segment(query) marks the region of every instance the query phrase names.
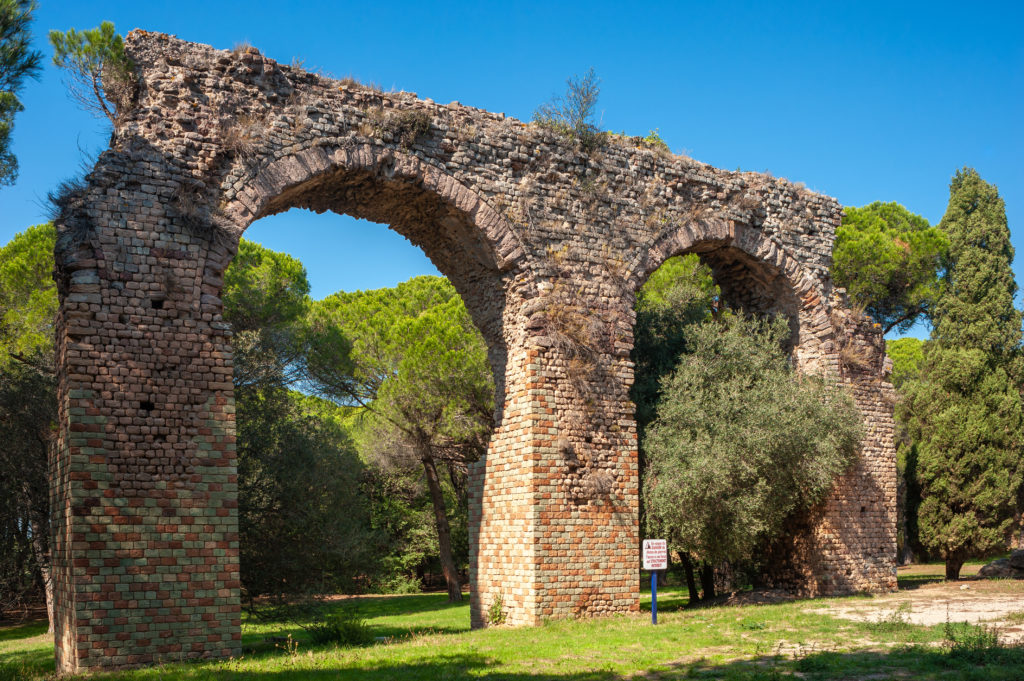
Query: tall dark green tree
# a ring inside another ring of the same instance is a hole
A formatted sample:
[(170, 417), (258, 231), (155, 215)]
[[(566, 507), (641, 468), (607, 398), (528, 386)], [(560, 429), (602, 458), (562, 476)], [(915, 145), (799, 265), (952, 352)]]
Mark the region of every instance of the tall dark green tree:
[(10, 150), (11, 138), (15, 115), (24, 109), (17, 95), (27, 78), (36, 77), (40, 69), (41, 53), (31, 49), (30, 23), (37, 4), (31, 0), (0, 0), (0, 186), (12, 184), (17, 176), (17, 160)]
[[(897, 466), (899, 481), (897, 490), (898, 542), (900, 562), (904, 564), (914, 561), (915, 555), (922, 556), (922, 550), (918, 537), (917, 515), (921, 500), (919, 484), (917, 478), (917, 447), (898, 420), (899, 427), (897, 441)], [(886, 341), (886, 352), (894, 364), (890, 380), (898, 394), (902, 394), (904, 385), (919, 377), (923, 353), (924, 340), (908, 337)]]
[(920, 540), (929, 551), (945, 559), (947, 579), (957, 579), (964, 560), (1006, 547), (1024, 478), (1021, 451), (1024, 440), (1024, 424), (1018, 367), (1021, 350), (1021, 314), (1014, 306), (1015, 283), (1011, 265), (1013, 255), (1004, 204), (995, 187), (985, 182), (974, 169), (964, 168), (952, 178), (948, 208), (940, 224), (950, 243), (947, 285), (934, 307), (932, 339), (925, 345), (917, 379), (906, 382), (899, 413), (917, 447), (917, 470), (922, 499), (918, 516)]
[(832, 274), (837, 284), (846, 288), (854, 304), (863, 306), (866, 312), (888, 332), (892, 330), (906, 331), (931, 310), (941, 291), (948, 243), (943, 231), (929, 225), (923, 217), (912, 213), (898, 203), (875, 202), (867, 206), (846, 208), (842, 223), (837, 231), (833, 255)]

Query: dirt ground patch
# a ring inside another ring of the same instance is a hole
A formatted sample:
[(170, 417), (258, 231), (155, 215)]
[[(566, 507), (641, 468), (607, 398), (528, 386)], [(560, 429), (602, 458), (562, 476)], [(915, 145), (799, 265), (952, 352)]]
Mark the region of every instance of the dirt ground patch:
[[(924, 583), (892, 594), (877, 596), (867, 600), (847, 601), (826, 607), (808, 608), (809, 612), (820, 613), (857, 621), (903, 621), (919, 625), (934, 625), (952, 622), (984, 623), (997, 628), (1003, 641), (1012, 644), (1024, 644), (1024, 581), (969, 578), (954, 582)], [(919, 566), (913, 566), (911, 574), (924, 574)]]

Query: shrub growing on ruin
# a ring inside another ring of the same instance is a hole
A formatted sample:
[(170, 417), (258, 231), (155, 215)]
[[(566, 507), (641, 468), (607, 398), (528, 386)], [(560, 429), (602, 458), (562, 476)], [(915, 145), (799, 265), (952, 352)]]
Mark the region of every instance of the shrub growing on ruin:
[(54, 50), (53, 63), (68, 73), (67, 85), (71, 95), (84, 109), (97, 116), (104, 116), (116, 125), (118, 112), (130, 102), (134, 88), (133, 65), (125, 52), (122, 37), (116, 33), (113, 23), (104, 20), (98, 28), (78, 31), (73, 28), (64, 33), (54, 30), (49, 33), (49, 40)]
[(604, 144), (606, 134), (600, 130), (597, 119), (597, 104), (600, 92), (600, 80), (596, 75), (592, 67), (582, 77), (574, 76), (568, 79), (565, 93), (554, 97), (549, 101), (539, 106), (533, 116), (533, 121), (541, 126), (577, 140), (582, 148), (589, 151), (598, 148)]

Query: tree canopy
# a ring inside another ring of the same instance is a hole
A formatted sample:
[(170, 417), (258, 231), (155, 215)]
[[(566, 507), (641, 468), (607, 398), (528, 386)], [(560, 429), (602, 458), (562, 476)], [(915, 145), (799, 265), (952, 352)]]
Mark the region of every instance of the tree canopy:
[(332, 409), (333, 404), (311, 409), (307, 399), (283, 389), (264, 386), (237, 391), (238, 426), (239, 531), (242, 582), (250, 599), (265, 593), (276, 596), (339, 591), (348, 593), (360, 588), (358, 583), (372, 569), (382, 541), (370, 528), (370, 511), (366, 497), (358, 493), (365, 470), (349, 437), (339, 422), (321, 410)]
[(846, 288), (853, 303), (864, 307), (865, 311), (888, 332), (892, 330), (906, 331), (930, 311), (941, 291), (948, 242), (944, 232), (929, 225), (925, 219), (910, 212), (897, 203), (876, 202), (860, 208), (848, 207), (837, 233), (833, 254), (832, 275), (837, 284)]
[(306, 316), (311, 305), (306, 271), (301, 262), (287, 254), (273, 251), (253, 242), (243, 239), (232, 263), (225, 272), (222, 298), (224, 305), (224, 318), (232, 324), (234, 332), (233, 347), (235, 355), (234, 378), (236, 387), (268, 385), (293, 386), (305, 378), (305, 362), (310, 338), (307, 333)]
[(1017, 287), (1011, 266), (1014, 255), (1006, 215), (1005, 204), (996, 187), (984, 181), (974, 169), (966, 168), (957, 172), (950, 184), (950, 202), (939, 226), (949, 241), (949, 270), (947, 276), (947, 288), (939, 299), (933, 317), (935, 329), (934, 339), (943, 345), (976, 348), (997, 359), (1005, 359), (1020, 352), (1021, 334), (1021, 312), (1014, 307), (1014, 297)]
[(338, 364), (340, 343), (312, 344), (308, 374), (323, 394), (345, 403), (366, 407), (367, 431), (373, 433), (374, 444), (370, 455), (385, 460), (388, 466), (400, 468), (422, 467), (434, 512), (440, 558), (451, 600), (461, 600), (460, 585), (453, 553), (447, 506), (438, 465), (446, 466), (453, 484), (464, 488), (465, 464), (479, 457), (487, 447), (493, 416), (493, 383), (483, 339), (471, 321), (461, 299), (447, 280), (436, 277), (417, 277), (394, 288), (336, 294), (315, 305), (310, 321), (311, 332), (321, 338), (333, 327), (352, 344), (345, 364)]
[(886, 353), (893, 362), (893, 368), (891, 376), (891, 383), (899, 391), (906, 382), (915, 378), (919, 375), (920, 365), (922, 361), (924, 341), (911, 337), (908, 337), (886, 341)]
[(308, 335), (309, 285), (304, 266), (294, 258), (243, 239), (235, 259), (225, 273), (223, 290), (224, 316), (234, 329), (241, 572), (243, 585), (251, 598), (265, 593), (278, 596), (330, 590), (351, 591), (357, 588), (356, 581), (368, 572), (380, 546), (371, 526), (366, 496), (352, 493), (360, 487), (365, 468), (332, 406), (291, 391), (290, 387), (304, 380)]
[(56, 288), (52, 275), (54, 266), (53, 255), (56, 232), (53, 224), (48, 223), (32, 227), (17, 235), (7, 244), (0, 249), (0, 368), (7, 367), (12, 360), (29, 361), (53, 369), (53, 326), (58, 304)]
[(687, 326), (709, 319), (720, 292), (714, 283), (710, 269), (700, 261), (695, 253), (668, 259), (652, 274), (639, 291), (635, 307), (637, 318), (634, 328), (634, 348), (631, 356), (635, 365), (635, 380), (631, 390), (631, 398), (637, 407), (636, 418), (642, 435), (643, 429), (654, 418), (663, 379), (673, 371), (680, 357), (687, 349)]
[(311, 345), (308, 360), (310, 376), (324, 396), (337, 401), (365, 405), (375, 400), (385, 380), (395, 375), (409, 348), (402, 332), (402, 324), (458, 296), (448, 280), (437, 277), (421, 276), (399, 284), (393, 288), (351, 292), (339, 292), (313, 305), (309, 315), (309, 329), (319, 342)]
[(28, 228), (0, 249), (0, 543), (0, 610), (39, 590), (44, 589), (48, 606), (52, 606), (49, 575), (49, 492), (47, 476), (47, 457), (54, 440), (57, 415), (56, 383), (54, 373), (53, 327), (57, 304), (56, 288), (52, 278), (55, 231), (51, 223)]

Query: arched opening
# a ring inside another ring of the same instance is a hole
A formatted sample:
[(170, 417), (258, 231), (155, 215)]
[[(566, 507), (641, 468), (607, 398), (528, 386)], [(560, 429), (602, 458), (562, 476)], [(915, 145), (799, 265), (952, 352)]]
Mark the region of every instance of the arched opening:
[[(237, 237), (256, 220), (295, 209), (344, 215), (379, 224), (368, 227), (393, 230), (423, 252), (438, 271), (447, 276), (486, 345), (487, 361), (493, 381), (493, 409), (487, 412), (487, 435), (502, 421), (507, 353), (504, 312), (506, 295), (516, 269), (508, 260), (503, 267), (498, 262), (500, 247), (480, 225), (481, 218), (494, 228), (497, 217), (486, 204), (453, 179), (419, 163), (414, 157), (398, 158), (389, 150), (370, 160), (312, 170), (306, 160), (285, 159), (284, 166), (297, 171), (283, 184), (271, 184), (277, 173), (273, 164), (256, 171), (245, 183), (261, 192), (226, 208), (223, 214), (238, 216), (228, 228)], [(417, 423), (405, 422), (403, 440), (392, 445), (408, 461), (419, 462), (433, 506), (442, 572), (452, 598), (459, 597), (459, 567), (452, 557), (453, 536), (473, 543), (467, 523), (467, 466), (483, 457), (488, 437), (467, 442), (445, 441), (443, 445)], [(348, 390), (320, 392), (346, 407), (373, 409), (372, 401), (387, 391), (385, 379), (374, 386), (371, 396)], [(207, 265), (210, 281), (222, 281), (233, 252), (227, 250)], [(460, 525), (449, 527), (448, 515), (452, 503), (443, 501), (449, 481), (461, 510)], [(239, 442), (240, 466), (245, 452), (243, 438)], [(387, 310), (367, 310), (366, 315), (387, 314)], [(372, 253), (361, 257), (386, 258), (386, 253)], [(239, 402), (238, 414), (241, 419), (247, 403)], [(404, 410), (400, 416), (410, 419), (409, 410)], [(433, 179), (439, 186), (427, 188)], [(243, 570), (247, 552), (243, 546)], [(428, 402), (425, 391), (420, 402)]]
[(317, 214), (308, 210), (298, 208), (257, 220), (247, 228), (244, 237), (274, 251), (285, 252), (300, 260), (306, 268), (310, 286), (310, 297), (320, 299), (335, 292), (391, 287), (414, 276), (443, 276), (421, 250), (395, 231), (371, 222), (333, 213)]
[[(719, 518), (734, 513), (739, 517), (755, 498), (736, 489), (736, 506), (717, 503), (733, 494), (728, 485), (709, 484), (711, 477), (733, 477), (749, 486), (771, 485), (772, 476), (752, 471), (758, 464), (753, 456), (735, 466), (722, 453), (744, 447), (743, 436), (730, 441), (739, 447), (731, 450), (719, 443), (733, 437), (733, 424), (742, 422), (744, 409), (736, 403), (772, 401), (774, 395), (763, 394), (754, 373), (760, 367), (818, 375), (831, 364), (822, 352), (822, 330), (829, 320), (820, 308), (821, 296), (794, 279), (786, 255), (773, 244), (760, 242), (741, 227), (730, 224), (730, 236), (707, 239), (686, 230), (667, 235), (651, 250), (637, 298), (633, 358), (635, 373), (630, 396), (636, 407), (641, 478), (641, 536), (663, 531), (676, 550), (676, 576), (688, 586), (692, 601), (702, 589), (705, 598), (715, 593), (716, 577), (720, 587), (775, 583), (779, 566), (768, 566), (766, 558), (775, 539), (766, 535), (757, 546), (749, 536), (735, 542), (721, 534), (731, 521), (716, 525), (710, 512), (663, 514), (669, 498), (678, 506), (715, 508)], [(760, 564), (754, 555), (741, 573), (735, 572), (736, 560), (709, 560), (714, 544), (744, 544), (761, 553)], [(846, 453), (833, 462), (836, 476), (849, 469), (859, 448), (855, 424), (845, 439)], [(667, 493), (657, 487), (660, 470), (663, 484), (700, 486), (709, 494), (702, 505), (696, 493)], [(738, 362), (736, 333), (751, 336), (745, 352), (755, 354), (766, 348), (766, 357), (748, 363)], [(737, 321), (743, 317), (786, 320), (773, 331)], [(744, 389), (729, 388), (730, 372), (717, 365), (740, 367), (732, 373), (749, 372), (735, 383)], [(860, 418), (847, 397), (845, 423)], [(681, 400), (700, 405), (689, 411), (671, 402)], [(664, 475), (670, 466), (692, 468), (678, 474)], [(832, 479), (822, 485), (817, 495), (828, 494)], [(808, 509), (802, 507), (786, 514), (798, 516)], [(717, 451), (719, 455), (703, 460), (704, 453)], [(717, 334), (724, 338), (720, 343), (708, 340)], [(699, 410), (716, 416), (694, 416)], [(710, 475), (707, 470), (719, 465), (721, 469)], [(757, 525), (757, 519), (747, 519), (746, 525)]]
[[(233, 183), (240, 188), (222, 212), (227, 227), (238, 238), (253, 221), (298, 207), (318, 213), (331, 212), (386, 225), (421, 249), (434, 266), (453, 284), (486, 342), (495, 382), (495, 421), (499, 422), (503, 402), (507, 339), (502, 335), (507, 291), (524, 283), (515, 279), (525, 267), (519, 260), (523, 252), (507, 223), (480, 197), (438, 168), (392, 150), (368, 146), (352, 151), (337, 150), (330, 152), (316, 146), (253, 171), (250, 176)], [(207, 264), (215, 280), (221, 278), (234, 252), (229, 252)]]

